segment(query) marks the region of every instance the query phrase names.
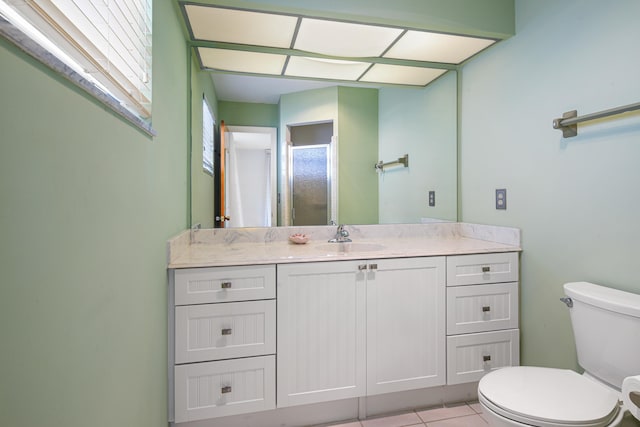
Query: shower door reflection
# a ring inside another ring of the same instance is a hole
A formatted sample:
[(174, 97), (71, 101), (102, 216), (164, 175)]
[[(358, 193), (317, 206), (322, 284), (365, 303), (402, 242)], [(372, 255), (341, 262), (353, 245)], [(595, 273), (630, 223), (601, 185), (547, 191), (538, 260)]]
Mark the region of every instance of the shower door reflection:
[(319, 145), (290, 146), (290, 185), (292, 197), (292, 224), (297, 226), (306, 225), (327, 225), (331, 219), (330, 193), (331, 189), (330, 175), (331, 167), (331, 153), (329, 144), (321, 144)]

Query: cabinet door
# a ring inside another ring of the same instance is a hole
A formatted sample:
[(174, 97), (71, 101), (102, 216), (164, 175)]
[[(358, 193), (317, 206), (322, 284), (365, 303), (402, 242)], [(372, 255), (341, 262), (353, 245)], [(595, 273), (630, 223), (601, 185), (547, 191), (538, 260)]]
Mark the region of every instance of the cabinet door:
[(277, 303), (277, 406), (282, 407), (361, 396), (365, 394), (366, 371), (365, 342), (365, 272), (358, 268), (365, 262), (345, 261), (279, 265), (277, 275), (278, 298)]
[(487, 373), (493, 370), (509, 366), (519, 366), (519, 329), (507, 330), (472, 334), (456, 335), (447, 337), (447, 355), (448, 359), (447, 368), (448, 372), (447, 384), (451, 385), (478, 381)]
[(368, 261), (367, 284), (367, 394), (372, 395), (442, 385), (446, 383), (445, 300), (445, 257), (431, 257), (427, 258), (393, 259)]
[(179, 306), (175, 308), (175, 362), (179, 364), (203, 361), (235, 358), (268, 354), (274, 354), (276, 349), (276, 332), (275, 328), (276, 320), (276, 300), (266, 300), (217, 304), (210, 304)]
[(511, 283), (501, 283), (485, 285), (476, 285), (449, 287), (447, 291), (447, 331), (448, 335), (462, 334), (505, 329), (518, 328), (518, 282)]
[(179, 269), (173, 271), (175, 283), (175, 304), (180, 305), (214, 303), (251, 300), (255, 300), (275, 298), (275, 265), (220, 267)]
[(447, 286), (453, 286), (483, 284), (503, 282), (514, 282), (518, 281), (518, 253), (514, 252), (509, 252), (505, 253), (495, 253), (451, 256), (447, 257)]
[(201, 363), (197, 363), (175, 366), (175, 419), (176, 423), (275, 409), (275, 356), (263, 356)]

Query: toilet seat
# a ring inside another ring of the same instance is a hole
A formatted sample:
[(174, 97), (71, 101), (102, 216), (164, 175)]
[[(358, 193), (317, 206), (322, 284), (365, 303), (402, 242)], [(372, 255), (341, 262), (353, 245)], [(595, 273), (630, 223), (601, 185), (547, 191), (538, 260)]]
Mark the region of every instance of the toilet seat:
[(489, 410), (505, 418), (525, 424), (540, 427), (562, 426), (601, 427), (609, 425), (620, 412), (617, 392), (571, 370), (534, 367), (510, 367), (494, 371), (482, 378), (478, 387), (478, 396), (481, 403)]

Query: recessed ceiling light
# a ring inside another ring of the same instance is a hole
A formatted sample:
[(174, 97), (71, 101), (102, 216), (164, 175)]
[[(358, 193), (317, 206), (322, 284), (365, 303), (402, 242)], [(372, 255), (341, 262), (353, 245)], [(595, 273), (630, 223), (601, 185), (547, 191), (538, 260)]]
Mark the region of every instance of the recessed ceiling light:
[(188, 4), (184, 7), (195, 39), (230, 43), (283, 48), (290, 48), (298, 18), (294, 16), (230, 9), (193, 5)]
[(397, 84), (407, 85), (424, 86), (446, 72), (448, 70), (439, 69), (383, 64), (376, 64), (359, 80), (363, 82)]
[(389, 51), (384, 54), (384, 57), (389, 58), (458, 64), (494, 43), (494, 40), (419, 31), (407, 31)]
[(203, 67), (218, 70), (250, 73), (280, 75), (286, 60), (286, 56), (284, 55), (232, 50), (200, 47), (198, 51)]
[(368, 63), (352, 61), (332, 60), (328, 60), (320, 58), (314, 58), (291, 56), (284, 75), (289, 76), (301, 77), (355, 81), (362, 75), (371, 64)]
[(393, 43), (402, 32), (403, 29), (353, 23), (307, 18), (303, 18), (296, 37), (294, 48), (299, 50), (333, 56), (346, 57), (379, 57)]

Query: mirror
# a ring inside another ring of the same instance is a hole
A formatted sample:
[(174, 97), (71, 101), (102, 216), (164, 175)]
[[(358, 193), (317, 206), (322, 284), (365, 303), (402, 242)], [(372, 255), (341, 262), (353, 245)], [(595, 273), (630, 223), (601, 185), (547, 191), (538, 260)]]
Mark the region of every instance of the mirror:
[[(336, 83), (317, 88), (318, 82), (308, 81), (316, 86), (312, 90), (300, 85), (295, 92), (282, 94), (279, 104), (266, 104), (220, 101), (216, 98), (223, 88), (217, 82), (214, 88), (211, 72), (199, 70), (195, 58), (191, 65), (191, 114), (189, 200), (191, 224), (200, 224), (204, 228), (214, 227), (214, 194), (218, 194), (214, 178), (204, 172), (202, 166), (202, 115), (200, 108), (203, 96), (210, 102), (217, 125), (222, 121), (229, 126), (277, 127), (278, 140), (277, 167), (278, 173), (277, 186), (278, 192), (277, 225), (292, 225), (291, 197), (288, 185), (288, 154), (291, 142), (287, 137), (291, 126), (330, 122), (334, 123), (335, 165), (331, 178), (335, 183), (335, 212), (329, 218), (337, 223), (354, 224), (393, 223), (410, 223), (457, 220), (457, 76), (455, 70), (451, 70), (423, 88), (389, 86), (371, 87), (342, 86)], [(408, 154), (408, 168), (399, 163), (377, 170), (374, 164), (392, 162)]]

